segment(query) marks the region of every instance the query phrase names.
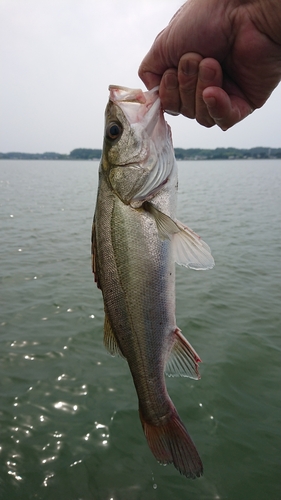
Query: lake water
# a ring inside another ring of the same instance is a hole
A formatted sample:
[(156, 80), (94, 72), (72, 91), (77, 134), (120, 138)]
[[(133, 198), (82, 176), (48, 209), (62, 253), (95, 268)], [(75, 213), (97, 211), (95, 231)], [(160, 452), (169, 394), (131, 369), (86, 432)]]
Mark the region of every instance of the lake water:
[(0, 291), (0, 500), (280, 500), (280, 438), (281, 430), (280, 399), (280, 288), (281, 278), (280, 204), (281, 164), (280, 160), (200, 162), (180, 162), (178, 217), (201, 235), (211, 248), (217, 265), (212, 271), (199, 272), (177, 267), (177, 323), (202, 359), (200, 381), (183, 378), (167, 379), (168, 390), (200, 453), (204, 464), (204, 477), (192, 481), (182, 476), (171, 466), (164, 467), (158, 464), (149, 450), (139, 422), (136, 395), (126, 361), (110, 356), (103, 347), (103, 307), (101, 294), (93, 282), (90, 260), (90, 237), (97, 185), (98, 162), (0, 161), (1, 246)]

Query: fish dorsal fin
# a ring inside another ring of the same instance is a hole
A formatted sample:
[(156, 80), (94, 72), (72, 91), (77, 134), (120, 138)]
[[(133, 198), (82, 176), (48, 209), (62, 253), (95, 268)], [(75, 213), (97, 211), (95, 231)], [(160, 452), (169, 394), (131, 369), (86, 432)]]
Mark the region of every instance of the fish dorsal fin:
[(187, 340), (181, 333), (181, 331), (177, 328), (174, 333), (174, 343), (170, 355), (166, 364), (165, 370), (165, 374), (169, 376), (178, 376), (189, 377), (195, 379), (200, 379), (200, 376), (198, 368), (198, 364), (201, 360), (200, 358), (189, 342)]
[(124, 357), (122, 352), (118, 344), (110, 324), (107, 314), (105, 312), (104, 329), (104, 344), (106, 348), (112, 356), (118, 355), (122, 357)]
[(154, 218), (156, 223), (160, 239), (170, 239), (172, 243), (173, 253), (174, 259), (177, 264), (196, 270), (204, 270), (211, 269), (214, 265), (214, 260), (211, 254), (209, 246), (193, 231), (179, 221), (173, 220), (168, 216), (160, 211), (149, 202), (145, 202), (143, 206)]
[(98, 288), (100, 288), (97, 269), (97, 254), (96, 243), (95, 226), (95, 222), (93, 222), (92, 229), (91, 247), (92, 261), (92, 271), (94, 275), (94, 279), (96, 283)]

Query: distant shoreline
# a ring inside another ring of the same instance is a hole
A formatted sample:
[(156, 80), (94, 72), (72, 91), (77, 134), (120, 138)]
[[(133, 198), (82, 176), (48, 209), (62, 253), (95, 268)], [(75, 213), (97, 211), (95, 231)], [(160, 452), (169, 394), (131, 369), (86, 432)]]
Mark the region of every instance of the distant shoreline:
[[(264, 159), (281, 159), (281, 148), (258, 147), (247, 149), (230, 148), (203, 149), (197, 148), (182, 149), (184, 148), (174, 148), (176, 159), (185, 161), (192, 160), (220, 160)], [(70, 152), (70, 154), (61, 154), (53, 152), (40, 153), (24, 153), (18, 152), (0, 153), (0, 159), (23, 160), (97, 160), (101, 159), (102, 149), (94, 149), (78, 148)]]

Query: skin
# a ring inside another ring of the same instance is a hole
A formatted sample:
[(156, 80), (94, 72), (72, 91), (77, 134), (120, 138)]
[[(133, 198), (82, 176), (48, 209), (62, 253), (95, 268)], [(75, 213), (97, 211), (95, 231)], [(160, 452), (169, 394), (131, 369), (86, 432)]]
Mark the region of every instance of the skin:
[(169, 24), (158, 36), (140, 66), (139, 74), (148, 89), (160, 84), (159, 94), (163, 108), (173, 114), (181, 114), (189, 118), (195, 118), (202, 126), (211, 127), (217, 124), (223, 131), (228, 129), (264, 104), (281, 79), (281, 0), (188, 0), (172, 19)]

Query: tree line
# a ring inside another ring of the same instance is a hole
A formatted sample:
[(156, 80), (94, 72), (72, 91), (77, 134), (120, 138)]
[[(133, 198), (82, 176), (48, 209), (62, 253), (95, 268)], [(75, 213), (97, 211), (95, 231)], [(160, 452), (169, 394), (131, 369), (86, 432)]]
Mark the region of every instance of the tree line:
[[(229, 148), (202, 149), (198, 148), (191, 148), (187, 149), (181, 148), (174, 148), (176, 160), (200, 160), (251, 159), (274, 159), (281, 158), (281, 148), (256, 147), (248, 149), (241, 149), (229, 147)], [(70, 154), (62, 154), (53, 152), (39, 153), (22, 153), (18, 152), (0, 153), (0, 159), (36, 160), (98, 160), (101, 158), (102, 150), (100, 149), (77, 148), (71, 151)]]

